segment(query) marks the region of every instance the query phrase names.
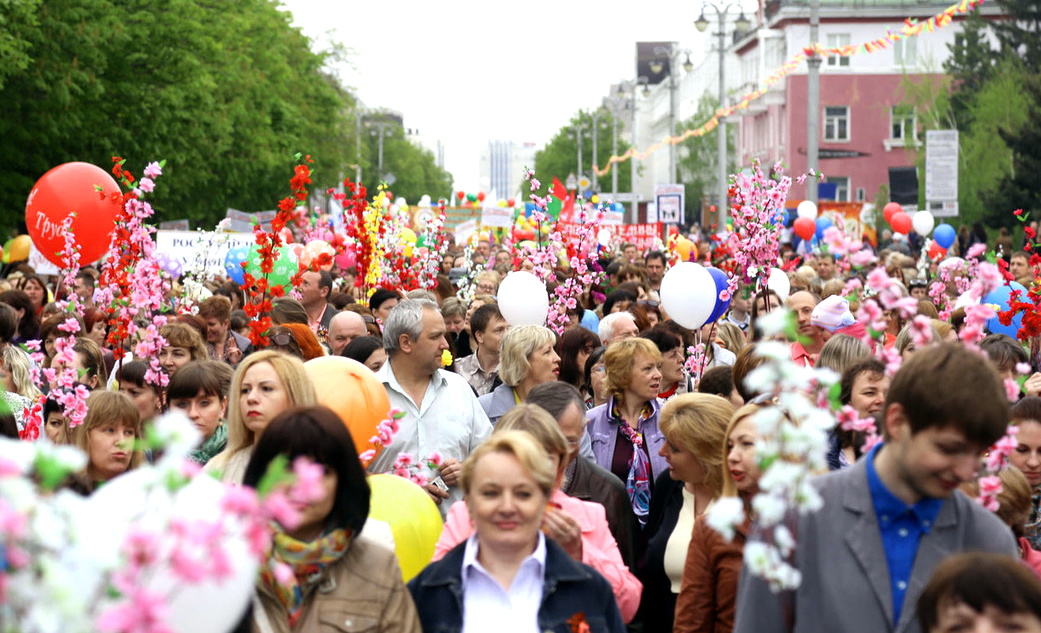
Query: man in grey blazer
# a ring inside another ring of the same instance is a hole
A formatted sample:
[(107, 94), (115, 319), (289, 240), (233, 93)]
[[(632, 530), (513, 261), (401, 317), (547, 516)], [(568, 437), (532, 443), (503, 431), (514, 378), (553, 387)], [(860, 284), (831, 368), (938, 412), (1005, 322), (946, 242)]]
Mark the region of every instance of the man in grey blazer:
[(957, 552), (979, 550), (1016, 555), (1016, 544), (1010, 531), (1001, 521), (956, 489), (959, 485), (976, 477), (983, 452), (1005, 433), (1009, 407), (1001, 380), (986, 360), (956, 344), (942, 344), (918, 351), (894, 376), (886, 400), (883, 425), (884, 441), (851, 468), (825, 475), (815, 482), (825, 502), (821, 510), (798, 518), (794, 564), (802, 574), (801, 586), (794, 592), (774, 594), (763, 580), (743, 569), (737, 600), (736, 633), (786, 632), (919, 633), (914, 605), (933, 571), (944, 558)]

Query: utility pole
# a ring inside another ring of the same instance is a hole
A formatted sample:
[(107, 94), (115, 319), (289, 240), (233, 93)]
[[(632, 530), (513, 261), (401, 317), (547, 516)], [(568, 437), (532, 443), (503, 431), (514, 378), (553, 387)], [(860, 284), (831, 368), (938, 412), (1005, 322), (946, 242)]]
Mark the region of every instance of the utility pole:
[[(809, 18), (810, 30), (809, 38), (813, 50), (807, 60), (808, 72), (807, 99), (807, 173), (819, 171), (819, 142), (820, 82), (819, 71), (822, 60), (815, 50), (819, 35), (819, 0), (810, 0), (810, 14)], [(808, 179), (806, 199), (818, 203), (818, 188), (816, 179)]]
[[(729, 209), (727, 167), (727, 128), (725, 118), (720, 116), (717, 131), (717, 167), (719, 194), (717, 205), (717, 215), (720, 231), (726, 230)], [(726, 107), (727, 96), (725, 88), (725, 41), (726, 11), (717, 10), (719, 21), (719, 30), (717, 34), (719, 51), (718, 70), (718, 88), (720, 108)]]

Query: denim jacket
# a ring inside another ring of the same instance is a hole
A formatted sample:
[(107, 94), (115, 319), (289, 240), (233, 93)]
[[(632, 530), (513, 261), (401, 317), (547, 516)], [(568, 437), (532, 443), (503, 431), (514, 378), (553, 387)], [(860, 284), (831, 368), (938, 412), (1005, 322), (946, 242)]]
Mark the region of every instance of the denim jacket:
[[(574, 560), (554, 541), (546, 539), (546, 563), (542, 596), (538, 614), (539, 632), (570, 633), (572, 629), (567, 621), (580, 613), (584, 615), (590, 631), (601, 633), (624, 633), (625, 629), (609, 583), (592, 568)], [(407, 584), (416, 606), (424, 633), (461, 633), (463, 626), (462, 568), (466, 543), (462, 542), (439, 561), (430, 564), (416, 577)], [(503, 618), (509, 618), (510, 614), (503, 613)]]
[[(615, 448), (619, 433), (616, 422), (611, 420), (611, 410), (615, 402), (615, 397), (611, 396), (605, 404), (598, 406), (587, 412), (587, 433), (591, 440), (595, 463), (610, 472)], [(658, 425), (661, 405), (656, 398), (650, 401), (654, 413), (643, 425), (644, 437), (650, 458), (652, 483), (662, 473), (668, 470), (668, 462), (658, 453), (666, 440)]]

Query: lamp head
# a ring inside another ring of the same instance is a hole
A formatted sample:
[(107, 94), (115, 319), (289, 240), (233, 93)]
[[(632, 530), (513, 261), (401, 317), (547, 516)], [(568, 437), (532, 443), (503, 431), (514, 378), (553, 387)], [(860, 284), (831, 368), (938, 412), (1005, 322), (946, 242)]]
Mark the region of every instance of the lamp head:
[(693, 64), (690, 59), (689, 54), (688, 54), (683, 64), (683, 68), (686, 73), (690, 73), (693, 69)]
[(704, 14), (703, 9), (698, 18), (694, 23), (696, 29), (700, 32), (705, 32), (708, 27), (709, 23)]
[(745, 15), (743, 11), (742, 11), (735, 22), (735, 26), (738, 31), (746, 31), (751, 27), (751, 22)]
[(656, 60), (650, 62), (650, 67), (651, 71), (655, 74), (660, 74), (663, 70), (664, 67), (662, 61), (656, 59)]

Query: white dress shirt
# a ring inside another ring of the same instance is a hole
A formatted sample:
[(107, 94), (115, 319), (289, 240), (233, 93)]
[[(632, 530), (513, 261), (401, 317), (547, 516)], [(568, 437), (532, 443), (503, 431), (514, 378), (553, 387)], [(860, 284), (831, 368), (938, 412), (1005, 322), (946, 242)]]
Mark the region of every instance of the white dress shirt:
[(498, 633), (539, 633), (538, 612), (541, 602), (544, 579), (546, 555), (545, 536), (539, 531), (537, 544), (533, 553), (523, 561), (509, 589), (504, 589), (485, 569), (477, 559), (479, 548), (476, 533), (468, 539), (465, 547), (462, 571), (463, 605), (463, 633), (485, 633), (492, 630)]
[[(462, 377), (454, 373), (439, 369), (432, 376), (420, 406), (404, 391), (394, 374), (389, 360), (375, 373), (386, 389), (391, 406), (403, 411), (406, 415), (398, 421), (399, 430), (390, 446), (385, 448), (368, 466), (369, 471), (375, 473), (391, 472), (399, 453), (409, 453), (416, 460), (422, 461), (437, 451), (444, 460), (453, 458), (461, 462), (492, 433), (492, 426), (469, 385)], [(453, 503), (463, 498), (461, 488), (457, 485), (449, 487), (449, 496), (438, 505), (443, 517)]]

